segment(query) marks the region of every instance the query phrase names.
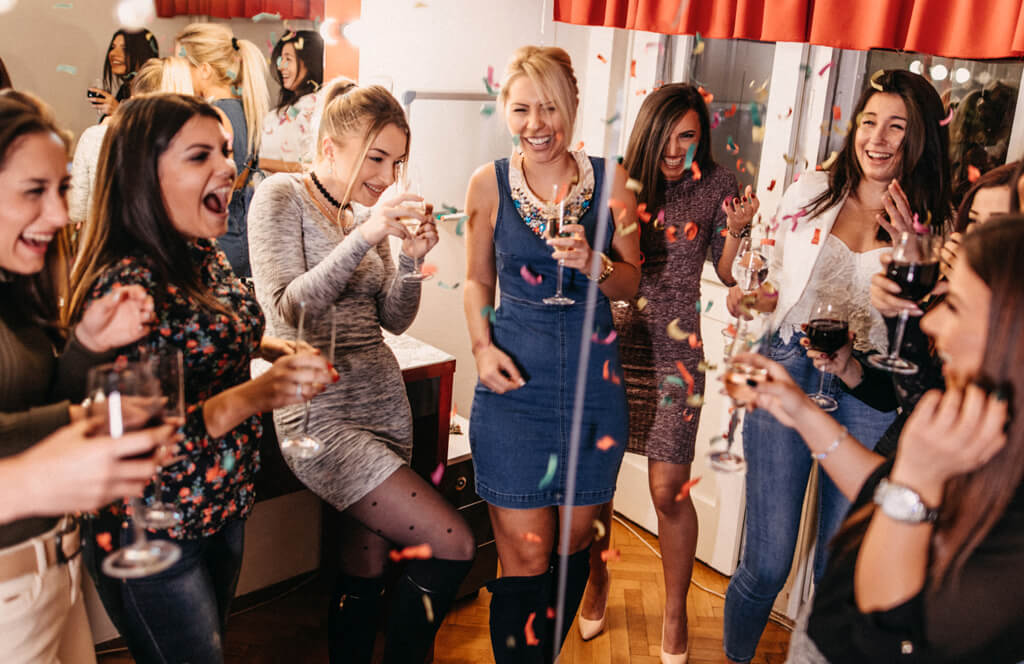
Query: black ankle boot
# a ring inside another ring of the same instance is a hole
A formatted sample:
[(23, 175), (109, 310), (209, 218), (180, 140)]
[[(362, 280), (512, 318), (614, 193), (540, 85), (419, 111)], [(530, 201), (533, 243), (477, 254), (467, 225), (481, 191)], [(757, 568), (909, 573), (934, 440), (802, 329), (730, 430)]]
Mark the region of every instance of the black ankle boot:
[(473, 561), (461, 561), (432, 558), (425, 560), (411, 560), (407, 565), (404, 573), (393, 590), (384, 658), (384, 664), (423, 664), (432, 644), (436, 633), (451, 605), (462, 581), (471, 569)]
[[(552, 645), (547, 614), (548, 598), (551, 592), (552, 578), (550, 569), (543, 574), (529, 577), (503, 577), (486, 585), (492, 596), (490, 606), (490, 626), (492, 649), (496, 664), (541, 664), (552, 661)], [(535, 614), (530, 627), (537, 642), (531, 645), (526, 643), (526, 626), (531, 614)]]
[[(563, 605), (564, 617), (559, 642), (559, 650), (564, 642), (574, 621), (575, 616), (583, 597), (589, 576), (590, 566), (590, 545), (584, 549), (568, 556), (568, 568), (565, 601)], [(552, 556), (552, 572), (553, 578), (552, 589), (549, 600), (549, 606), (556, 608), (560, 557), (556, 554)], [(552, 619), (550, 630), (554, 632), (556, 620)]]
[(370, 664), (372, 657), (384, 587), (383, 577), (368, 578), (352, 576), (342, 573), (338, 578), (328, 611), (328, 640), (330, 664)]

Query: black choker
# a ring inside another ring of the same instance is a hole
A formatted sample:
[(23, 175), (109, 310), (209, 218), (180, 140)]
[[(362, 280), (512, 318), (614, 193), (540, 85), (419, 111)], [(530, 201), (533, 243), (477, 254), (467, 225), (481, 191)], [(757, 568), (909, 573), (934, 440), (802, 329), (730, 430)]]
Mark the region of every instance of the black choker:
[(325, 199), (336, 208), (342, 208), (341, 203), (331, 195), (319, 180), (314, 172), (310, 171), (311, 179), (318, 190)]

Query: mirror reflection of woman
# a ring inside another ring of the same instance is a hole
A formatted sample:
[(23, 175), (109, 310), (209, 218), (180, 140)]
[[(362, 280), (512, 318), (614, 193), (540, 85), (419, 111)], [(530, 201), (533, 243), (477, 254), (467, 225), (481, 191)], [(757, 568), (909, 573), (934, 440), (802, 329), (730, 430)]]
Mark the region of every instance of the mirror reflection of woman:
[(286, 32), (276, 44), (271, 54), (272, 73), (280, 85), (280, 94), (276, 105), (263, 120), (263, 136), (260, 154), (260, 169), (269, 172), (300, 172), (304, 164), (312, 163), (316, 149), (316, 129), (319, 93), (323, 80), (323, 63), (324, 53), (323, 40), (317, 31), (303, 30)]
[[(118, 347), (103, 360), (180, 350), (184, 356), (186, 417), (181, 459), (163, 468), (161, 502), (170, 503), (182, 517), (180, 524), (165, 530), (151, 530), (148, 537), (173, 540), (183, 551), (180, 561), (158, 575), (128, 580), (111, 579), (100, 572), (105, 540), (113, 550), (129, 543), (130, 531), (123, 526), (125, 507), (118, 502), (88, 521), (84, 559), (106, 609), (137, 662), (223, 663), (224, 629), (241, 567), (245, 520), (253, 508), (262, 427), (260, 413), (309, 399), (337, 376), (314, 353), (296, 353), (293, 345), (263, 335), (265, 321), (254, 296), (233, 272), (213, 239), (225, 232), (234, 170), (229, 139), (214, 108), (190, 95), (151, 94), (127, 101), (114, 117), (100, 160), (95, 206), (82, 232), (81, 247), (74, 266), (68, 318), (76, 321), (87, 307), (119, 284), (142, 288), (154, 299), (154, 324), (140, 341)], [(250, 361), (256, 357), (274, 362), (269, 371), (250, 380)], [(145, 500), (155, 498), (150, 484)]]
[[(343, 515), (340, 568), (328, 613), (328, 643), (331, 662), (371, 662), (390, 550), (427, 544), (430, 557), (408, 561), (391, 596), (384, 661), (390, 664), (423, 662), (459, 586), (471, 567), (476, 542), (459, 512), (409, 466), (412, 450), (412, 417), (398, 360), (382, 339), (381, 328), (400, 335), (413, 323), (420, 303), (421, 283), (402, 279), (439, 240), (429, 209), (424, 213), (403, 205), (423, 200), (411, 192), (380, 200), (408, 158), (411, 131), (398, 100), (380, 86), (358, 87), (350, 82), (339, 82), (326, 89), (315, 164), (310, 174), (275, 174), (259, 185), (250, 212), (252, 252), (256, 292), (275, 334), (293, 339), (303, 315), (305, 338), (322, 350), (330, 344), (333, 326), (339, 379), (310, 404), (309, 432), (324, 443), (324, 449), (311, 459), (287, 459), (296, 476)], [(303, 407), (276, 410), (277, 435), (283, 440), (303, 427)], [(402, 240), (397, 268), (392, 258), (390, 238)], [(400, 220), (413, 217), (421, 222), (416, 233), (409, 233)], [(424, 609), (424, 597), (429, 600), (432, 617)]]
[[(667, 328), (674, 319), (681, 330), (691, 331), (701, 340), (699, 306), (701, 272), (710, 248), (718, 278), (728, 286), (734, 284), (730, 269), (741, 239), (760, 206), (749, 186), (742, 197), (737, 197), (737, 181), (731, 171), (716, 164), (712, 158), (709, 113), (697, 88), (686, 84), (668, 84), (651, 93), (643, 102), (631, 135), (623, 165), (642, 187), (637, 197), (660, 221), (663, 210), (665, 231), (646, 223), (638, 229), (644, 260), (638, 294), (648, 301), (641, 314), (637, 307), (613, 308), (623, 359), (624, 381), (629, 402), (630, 432), (628, 450), (648, 457), (650, 491), (657, 515), (666, 588), (661, 653), (662, 662), (685, 662), (687, 650), (686, 602), (697, 538), (697, 516), (691, 499), (677, 500), (680, 488), (689, 479), (701, 409), (688, 407), (683, 397), (666, 403), (660, 394), (665, 376), (678, 376), (677, 361), (682, 361), (695, 379), (694, 393), (704, 394), (704, 373), (697, 368), (704, 358), (700, 345), (683, 343), (668, 336)], [(595, 637), (603, 628), (608, 588), (607, 564), (598, 555), (608, 544), (607, 537), (592, 551), (590, 591), (585, 597), (579, 623), (584, 640)], [(611, 527), (611, 505), (601, 514), (608, 531)], [(686, 163), (689, 157), (703, 174), (698, 180)]]
[[(763, 287), (752, 306), (775, 313), (767, 355), (780, 363), (809, 394), (817, 388), (818, 374), (803, 342), (802, 328), (819, 298), (838, 301), (848, 309), (852, 341), (837, 352), (857, 375), (842, 378), (847, 387), (856, 387), (862, 378), (860, 362), (848, 361), (852, 353), (884, 352), (888, 346), (886, 325), (870, 304), (870, 283), (879, 266), (879, 258), (899, 231), (913, 231), (915, 219), (940, 233), (950, 214), (950, 186), (947, 128), (939, 124), (946, 115), (937, 92), (924, 77), (902, 70), (890, 70), (872, 78), (855, 108), (856, 125), (829, 171), (804, 173), (786, 192), (777, 215), (779, 226), (769, 279), (777, 290), (773, 298)], [(805, 491), (812, 461), (798, 436), (761, 411), (745, 416), (742, 447), (749, 467), (746, 477), (746, 546), (739, 566), (731, 580), (725, 602), (724, 647), (730, 661), (744, 663), (752, 659), (773, 604), (788, 575), (795, 548)], [(825, 390), (839, 402), (833, 416), (853, 438), (873, 447), (894, 419), (895, 413), (880, 412), (844, 389)], [(816, 581), (821, 579), (828, 554), (827, 544), (848, 508), (847, 500), (827, 476), (820, 475), (817, 543), (813, 568)], [(729, 309), (736, 315), (751, 316), (737, 287), (729, 295)]]
[[(547, 661), (570, 628), (586, 584), (595, 519), (612, 495), (626, 442), (627, 412), (621, 377), (617, 343), (614, 339), (609, 299), (631, 299), (640, 279), (638, 233), (614, 232), (636, 224), (635, 202), (624, 169), (616, 169), (609, 198), (618, 200), (604, 247), (593, 247), (599, 204), (605, 184), (605, 161), (571, 149), (579, 94), (570, 59), (563, 49), (526, 46), (514, 52), (498, 95), (510, 134), (519, 140), (514, 155), (480, 167), (472, 176), (467, 194), (467, 277), (463, 301), (479, 378), (469, 427), (478, 494), (488, 502), (503, 576), (491, 584), (490, 625), (495, 662)], [(599, 282), (595, 324), (602, 343), (592, 344), (572, 513), (566, 508), (566, 471), (579, 347), (590, 276)], [(568, 586), (563, 605), (556, 602), (559, 520), (570, 518), (572, 523), (568, 555)], [(563, 293), (576, 301), (570, 305), (546, 304), (543, 300), (554, 293), (558, 259), (566, 264)], [(548, 226), (561, 215), (570, 220), (560, 228), (566, 237), (548, 238)], [(556, 635), (549, 606), (564, 613), (563, 632)], [(600, 273), (589, 275), (595, 254), (600, 253)], [(496, 287), (500, 284), (501, 302), (493, 314)], [(523, 634), (528, 623), (535, 639)], [(613, 445), (597, 445), (608, 436)]]
[(108, 47), (103, 69), (102, 88), (92, 87), (88, 88), (88, 101), (100, 114), (101, 122), (114, 113), (121, 102), (131, 96), (131, 81), (138, 70), (146, 60), (159, 56), (159, 47), (156, 38), (149, 30), (135, 31), (121, 29), (115, 32)]

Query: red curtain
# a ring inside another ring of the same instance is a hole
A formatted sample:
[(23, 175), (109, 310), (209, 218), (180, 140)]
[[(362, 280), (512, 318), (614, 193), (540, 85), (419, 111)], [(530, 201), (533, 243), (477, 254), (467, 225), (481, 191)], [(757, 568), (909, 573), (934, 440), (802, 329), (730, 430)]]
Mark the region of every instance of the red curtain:
[(156, 8), (158, 17), (170, 17), (186, 14), (200, 14), (220, 18), (250, 18), (261, 13), (280, 14), (281, 19), (322, 19), (324, 15), (324, 0), (156, 0)]
[(693, 34), (698, 32), (705, 37), (801, 42), (860, 50), (879, 48), (913, 51), (948, 57), (975, 59), (1019, 57), (1024, 53), (1024, 0), (872, 0), (868, 2), (852, 2), (848, 0), (665, 0), (554, 0), (554, 20), (573, 24), (606, 26), (673, 34)]

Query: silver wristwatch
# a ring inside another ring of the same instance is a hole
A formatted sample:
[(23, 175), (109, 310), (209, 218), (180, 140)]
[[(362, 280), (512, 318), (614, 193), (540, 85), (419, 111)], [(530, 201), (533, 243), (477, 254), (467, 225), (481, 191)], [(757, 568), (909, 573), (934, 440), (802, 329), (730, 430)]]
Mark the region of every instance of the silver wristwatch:
[(879, 483), (874, 493), (874, 503), (879, 506), (884, 514), (897, 521), (908, 523), (915, 523), (934, 522), (938, 517), (938, 510), (927, 506), (916, 491), (908, 487), (892, 483), (883, 478)]

